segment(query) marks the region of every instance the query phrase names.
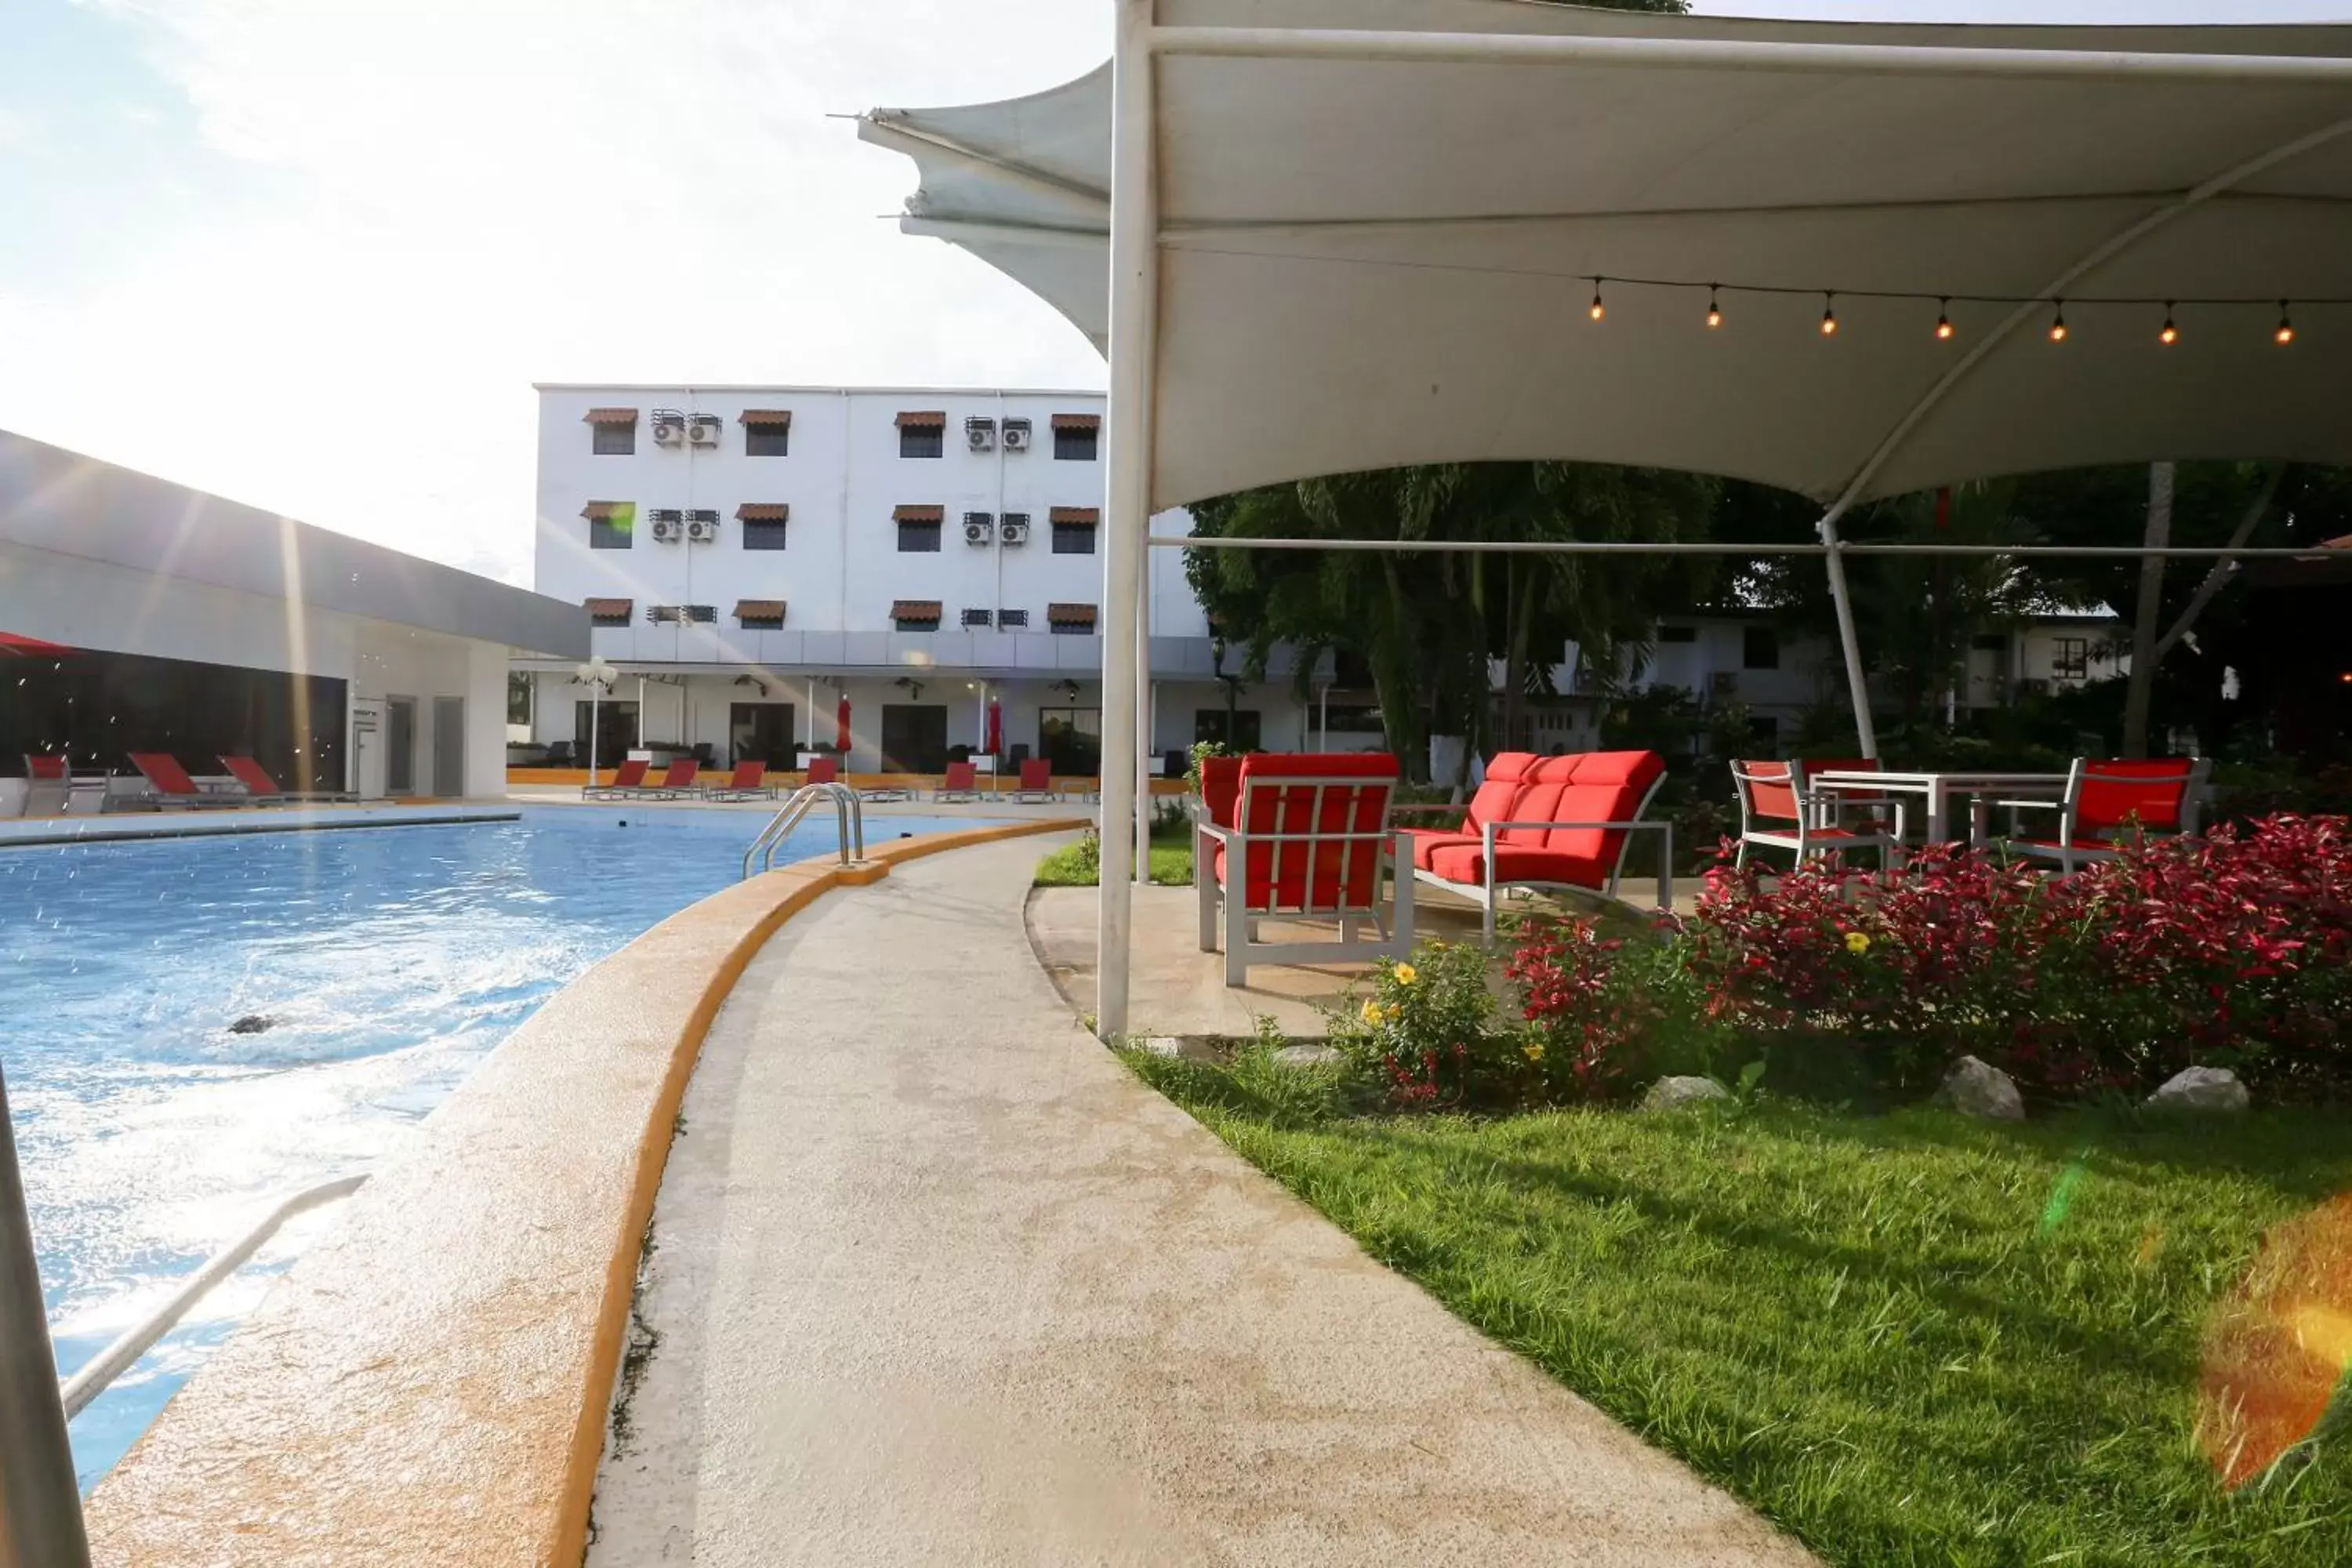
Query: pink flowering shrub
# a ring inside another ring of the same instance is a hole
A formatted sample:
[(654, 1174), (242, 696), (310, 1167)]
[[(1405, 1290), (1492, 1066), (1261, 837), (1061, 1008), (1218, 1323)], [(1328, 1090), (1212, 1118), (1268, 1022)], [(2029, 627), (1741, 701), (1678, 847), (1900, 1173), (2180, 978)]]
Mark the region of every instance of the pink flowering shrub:
[(1679, 961), (1673, 942), (1643, 942), (1602, 936), (1592, 920), (1560, 921), (1528, 921), (1505, 970), (1515, 989), (1525, 1027), (1519, 1043), (1528, 1098), (1552, 1104), (1607, 1100), (1638, 1088), (1654, 1071), (1678, 1033), (1674, 1026), (1677, 989), (1670, 978)]
[(1814, 864), (1764, 886), (1758, 870), (1715, 869), (1683, 942), (1709, 1018), (1747, 1037), (1844, 1039), (1891, 1085), (1911, 1085), (1965, 1051), (1997, 1064), (2044, 1096), (2143, 1089), (2191, 1062), (2230, 1066), (2277, 1097), (2352, 1094), (2352, 836), (2344, 818), (2273, 816), (2242, 836), (2225, 826), (2207, 837), (2151, 839), (2066, 878), (1952, 846), (1919, 856), (1896, 876), (1848, 874)]

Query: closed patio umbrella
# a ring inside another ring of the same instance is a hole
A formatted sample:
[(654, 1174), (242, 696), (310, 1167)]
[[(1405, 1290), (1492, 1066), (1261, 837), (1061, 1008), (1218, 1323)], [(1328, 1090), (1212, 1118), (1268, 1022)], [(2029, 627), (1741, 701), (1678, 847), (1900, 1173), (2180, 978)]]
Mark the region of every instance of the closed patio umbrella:
[(835, 749), (845, 757), (851, 748), (852, 739), (852, 708), (850, 699), (845, 694), (841, 699), (837, 707)]
[(1001, 703), (992, 697), (987, 706), (984, 750), (992, 756), (1000, 755), (1003, 751), (1003, 720)]

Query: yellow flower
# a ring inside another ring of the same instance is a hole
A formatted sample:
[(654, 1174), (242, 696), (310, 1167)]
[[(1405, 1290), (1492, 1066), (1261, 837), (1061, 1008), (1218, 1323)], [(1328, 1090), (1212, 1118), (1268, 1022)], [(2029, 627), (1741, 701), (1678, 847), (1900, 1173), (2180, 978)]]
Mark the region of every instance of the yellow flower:
[(1544, 1054), (1544, 1048), (1540, 1043), (1529, 1042), (1523, 1047), (1524, 1054), (1530, 1062), (1540, 1062)]
[(1392, 968), (1391, 974), (1398, 984), (1408, 986), (1413, 984), (1417, 976), (1417, 972), (1413, 965), (1408, 963), (1397, 963)]
[(1403, 1009), (1400, 1004), (1391, 1003), (1386, 1009), (1386, 1016), (1391, 1022), (1401, 1018)]
[(1375, 1000), (1366, 999), (1361, 1009), (1361, 1017), (1367, 1025), (1378, 1026), (1382, 1020), (1382, 1013), (1380, 1005)]
[(1871, 938), (1862, 931), (1851, 931), (1845, 934), (1844, 944), (1848, 952), (1858, 955), (1866, 952), (1871, 945)]

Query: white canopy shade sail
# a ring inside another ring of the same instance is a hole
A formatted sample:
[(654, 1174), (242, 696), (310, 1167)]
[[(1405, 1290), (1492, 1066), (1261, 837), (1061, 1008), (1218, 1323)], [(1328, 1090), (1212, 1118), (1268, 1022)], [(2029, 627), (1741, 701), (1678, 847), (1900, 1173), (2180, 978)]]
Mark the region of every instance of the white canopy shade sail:
[[(1405, 464), (1536, 458), (1657, 466), (1752, 479), (1815, 496), (1864, 754), (1877, 755), (1835, 522), (1855, 502), (1970, 479), (2095, 463), (2208, 458), (2352, 461), (2352, 26), (2060, 28), (1864, 26), (1666, 16), (1507, 0), (1121, 0), (1112, 65), (1051, 92), (974, 108), (872, 111), (860, 135), (914, 156), (923, 178), (901, 226), (962, 245), (1049, 300), (1110, 355), (1103, 796), (1137, 808), (1104, 814), (1104, 867), (1139, 866), (1147, 641), (1139, 560), (1150, 512), (1262, 483)], [(1130, 888), (1108, 871), (1101, 888), (1097, 1026), (1108, 1038), (1127, 1029)]]

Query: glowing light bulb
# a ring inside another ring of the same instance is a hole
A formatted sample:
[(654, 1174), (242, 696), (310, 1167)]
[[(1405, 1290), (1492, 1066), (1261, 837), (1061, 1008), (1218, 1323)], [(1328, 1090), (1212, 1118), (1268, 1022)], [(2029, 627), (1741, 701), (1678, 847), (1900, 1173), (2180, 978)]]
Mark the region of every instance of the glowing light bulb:
[(1601, 289), (1601, 280), (1596, 278), (1594, 293), (1588, 312), (1591, 320), (1596, 322), (1601, 321), (1606, 314)]
[(2068, 335), (2068, 331), (2063, 312), (2063, 301), (2057, 305), (2048, 333), (2049, 340), (2054, 343), (2063, 342)]
[(1710, 286), (1710, 296), (1706, 319), (1706, 322), (1708, 328), (1713, 329), (1719, 328), (1722, 323), (1723, 316), (1717, 297), (1717, 290), (1714, 286)]
[(2280, 320), (2273, 334), (2274, 342), (2283, 347), (2294, 342), (2295, 332), (2289, 315), (2287, 301), (2282, 300)]
[(1820, 333), (1826, 337), (1836, 335), (1839, 326), (1833, 307), (1833, 295), (1825, 294), (1825, 306), (1820, 325)]
[(2166, 346), (2170, 346), (2177, 342), (2179, 333), (2173, 318), (2171, 303), (2168, 301), (2166, 316), (2158, 334), (2159, 342)]
[(1955, 335), (1955, 328), (1948, 316), (1948, 300), (1939, 300), (1939, 313), (1935, 329), (1935, 336), (1939, 341), (1950, 341)]

